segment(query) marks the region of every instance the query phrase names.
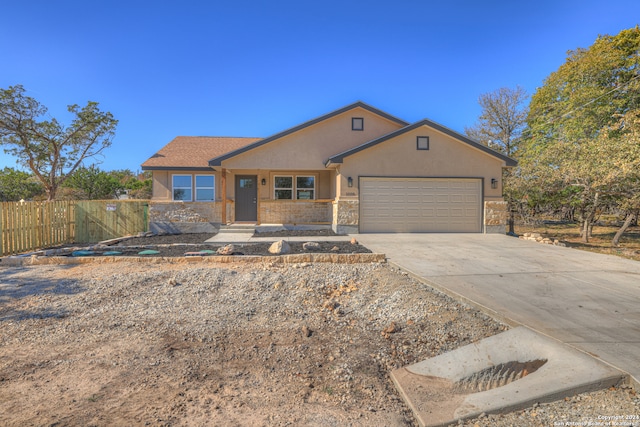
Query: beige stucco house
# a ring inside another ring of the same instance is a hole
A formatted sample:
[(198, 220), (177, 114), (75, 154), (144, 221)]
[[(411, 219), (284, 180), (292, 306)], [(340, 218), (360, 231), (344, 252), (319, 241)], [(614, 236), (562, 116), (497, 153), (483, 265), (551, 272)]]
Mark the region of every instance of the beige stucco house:
[(502, 193), (502, 169), (517, 165), (514, 160), (439, 124), (426, 120), (411, 124), (361, 102), (357, 102), (267, 138), (177, 137), (141, 165), (142, 169), (153, 171), (153, 196), (150, 212), (151, 228), (190, 231), (200, 231), (223, 224), (246, 222), (260, 224), (330, 224), (336, 232), (469, 232), (504, 233), (506, 216)]

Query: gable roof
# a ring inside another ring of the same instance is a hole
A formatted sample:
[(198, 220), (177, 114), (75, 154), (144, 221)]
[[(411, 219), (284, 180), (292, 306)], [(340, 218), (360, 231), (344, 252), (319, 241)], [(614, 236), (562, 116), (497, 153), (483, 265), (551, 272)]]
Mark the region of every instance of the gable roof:
[(203, 137), (179, 136), (175, 138), (147, 160), (141, 165), (143, 170), (204, 170), (211, 171), (207, 159), (222, 155), (253, 143), (260, 140), (260, 138), (228, 137)]
[(426, 119), (420, 121), (402, 128), (376, 139), (370, 141), (348, 150), (333, 156), (328, 159), (324, 166), (329, 166), (330, 164), (343, 163), (344, 158), (376, 145), (422, 126), (428, 126), (437, 130), (451, 137), (469, 145), (499, 159), (504, 161), (507, 166), (517, 166), (517, 161), (482, 144), (454, 131), (439, 124)]
[(386, 113), (360, 101), (354, 103), (319, 117), (311, 120), (289, 129), (253, 143), (224, 154), (210, 157), (208, 164), (210, 167), (220, 166), (223, 161), (266, 144), (316, 124), (353, 109), (358, 108), (362, 108), (403, 126), (409, 125), (408, 123), (400, 119)]

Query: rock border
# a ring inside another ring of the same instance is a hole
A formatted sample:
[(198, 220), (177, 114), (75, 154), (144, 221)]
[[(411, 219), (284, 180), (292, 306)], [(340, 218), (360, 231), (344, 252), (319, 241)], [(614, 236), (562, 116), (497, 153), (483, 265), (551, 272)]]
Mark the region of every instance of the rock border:
[(564, 247), (568, 246), (563, 242), (559, 241), (558, 239), (554, 239), (547, 237), (542, 236), (540, 233), (532, 232), (527, 232), (520, 236), (519, 235), (519, 239), (524, 240), (533, 241), (538, 243), (551, 245)]
[(10, 257), (0, 258), (0, 266), (58, 265), (69, 265), (93, 263), (105, 264), (123, 262), (154, 264), (164, 263), (168, 264), (219, 263), (226, 264), (230, 263), (265, 264), (285, 264), (318, 263), (352, 264), (365, 263), (386, 263), (387, 259), (385, 254), (373, 253), (340, 254), (322, 253), (309, 253), (307, 254), (296, 254), (273, 256), (242, 255), (238, 256), (231, 255), (225, 256), (199, 256), (165, 257), (126, 256), (74, 257), (44, 256), (33, 255), (29, 257)]

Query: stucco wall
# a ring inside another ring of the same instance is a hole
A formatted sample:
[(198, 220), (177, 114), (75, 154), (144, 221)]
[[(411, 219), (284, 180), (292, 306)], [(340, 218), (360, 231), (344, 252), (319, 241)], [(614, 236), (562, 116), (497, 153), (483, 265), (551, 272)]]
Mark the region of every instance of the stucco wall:
[[(273, 171), (252, 169), (236, 170), (226, 173), (227, 187), (227, 198), (231, 200), (235, 199), (235, 180), (237, 175), (257, 175), (258, 197), (261, 200), (273, 200), (274, 196), (274, 177), (284, 175), (288, 176), (293, 175), (311, 175), (316, 177), (316, 192), (315, 199), (331, 199), (335, 197), (335, 184), (333, 180), (334, 170), (321, 169), (312, 171), (297, 169)], [(221, 194), (216, 193), (217, 200), (221, 200)], [(265, 185), (262, 185), (262, 179), (265, 179)]]
[[(428, 127), (424, 126), (345, 158), (343, 164), (339, 165), (340, 177), (340, 197), (356, 197), (358, 193), (358, 176), (418, 177), (469, 177), (484, 178), (484, 199), (501, 199), (502, 161), (466, 144)], [(429, 150), (416, 150), (416, 136), (429, 136)], [(498, 181), (497, 189), (490, 188), (492, 177)], [(348, 177), (353, 177), (353, 187), (349, 188), (347, 184)]]
[[(221, 166), (232, 170), (239, 169), (279, 169), (284, 170), (294, 168), (306, 170), (324, 170), (324, 162), (331, 156), (398, 129), (402, 126), (361, 108), (356, 108), (269, 143), (259, 148), (254, 149), (224, 161)], [(351, 131), (352, 117), (364, 117), (364, 131)]]
[(152, 200), (171, 200), (171, 186), (169, 178), (169, 173), (166, 171), (152, 171)]
[[(273, 200), (273, 180), (275, 175), (312, 175), (316, 177), (316, 199), (331, 199), (335, 198), (335, 190), (333, 184), (335, 181), (335, 171), (325, 169), (314, 171), (296, 170), (274, 171), (269, 171), (253, 169), (235, 170), (226, 174), (227, 200), (235, 200), (235, 179), (236, 175), (257, 175), (258, 197), (262, 200)], [(172, 201), (171, 183), (173, 175), (210, 175), (213, 173), (196, 171), (153, 171), (153, 195), (152, 200), (159, 201)], [(222, 179), (220, 171), (215, 171), (214, 176), (216, 201), (222, 201)], [(265, 185), (261, 185), (263, 177), (265, 181)]]

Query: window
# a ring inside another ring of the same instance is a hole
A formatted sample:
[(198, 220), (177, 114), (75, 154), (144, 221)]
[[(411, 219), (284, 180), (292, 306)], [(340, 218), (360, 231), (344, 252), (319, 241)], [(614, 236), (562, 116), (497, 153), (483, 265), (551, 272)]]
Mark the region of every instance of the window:
[(250, 189), (253, 188), (253, 178), (249, 178), (247, 179), (241, 179), (239, 180), (239, 184), (240, 188), (246, 189)]
[(274, 196), (275, 200), (286, 199), (290, 200), (293, 199), (293, 176), (275, 176), (274, 181)]
[(362, 118), (353, 117), (352, 120), (352, 130), (357, 131), (363, 131), (364, 129), (364, 119)]
[(214, 183), (214, 175), (196, 175), (195, 180), (196, 185), (195, 187), (196, 201), (214, 201), (215, 192)]
[(191, 175), (173, 175), (172, 178), (173, 200), (178, 201), (192, 201), (192, 190)]
[(420, 150), (429, 150), (429, 137), (427, 136), (417, 136), (417, 149)]
[(279, 200), (315, 200), (315, 176), (297, 175), (299, 176), (274, 176), (274, 199)]
[(313, 200), (315, 191), (315, 176), (296, 176), (296, 198), (300, 200)]
[[(190, 175), (172, 175), (172, 183), (173, 201), (194, 201), (193, 181), (193, 177)], [(214, 175), (195, 175), (195, 201), (214, 201), (215, 194), (214, 181)]]

